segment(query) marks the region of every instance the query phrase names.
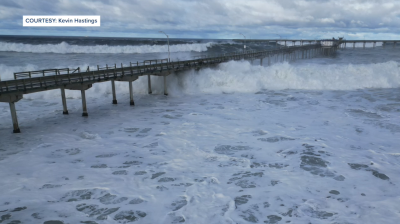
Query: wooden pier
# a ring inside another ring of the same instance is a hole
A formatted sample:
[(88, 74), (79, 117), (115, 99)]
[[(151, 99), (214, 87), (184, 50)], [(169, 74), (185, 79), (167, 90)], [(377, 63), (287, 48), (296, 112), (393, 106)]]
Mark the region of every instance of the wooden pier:
[[(177, 61), (168, 61), (168, 59), (154, 60), (148, 60), (141, 62), (131, 63), (127, 65), (118, 65), (101, 67), (97, 65), (97, 70), (90, 70), (88, 67), (84, 69), (78, 68), (72, 69), (68, 68), (56, 69), (52, 69), (14, 73), (14, 80), (0, 81), (0, 102), (4, 102), (9, 103), (14, 133), (20, 133), (15, 106), (15, 103), (22, 99), (24, 94), (28, 94), (38, 92), (56, 89), (60, 89), (63, 108), (63, 114), (68, 114), (66, 99), (65, 89), (81, 91), (82, 101), (82, 116), (88, 116), (85, 91), (90, 88), (96, 83), (110, 81), (112, 86), (113, 104), (117, 104), (115, 85), (115, 81), (129, 82), (130, 105), (134, 105), (132, 82), (136, 80), (141, 76), (148, 76), (148, 93), (152, 94), (150, 75), (163, 76), (164, 80), (164, 94), (168, 95), (166, 82), (167, 76), (174, 72), (201, 68), (211, 66), (232, 60), (251, 60), (260, 59), (260, 65), (263, 65), (263, 60), (267, 59), (268, 66), (275, 62), (291, 61), (298, 59), (305, 59), (315, 57), (318, 55), (327, 53), (319, 43), (314, 44), (286, 47), (278, 49), (259, 51), (250, 51), (197, 58), (193, 60)], [(334, 47), (330, 52), (336, 51), (337, 47)]]

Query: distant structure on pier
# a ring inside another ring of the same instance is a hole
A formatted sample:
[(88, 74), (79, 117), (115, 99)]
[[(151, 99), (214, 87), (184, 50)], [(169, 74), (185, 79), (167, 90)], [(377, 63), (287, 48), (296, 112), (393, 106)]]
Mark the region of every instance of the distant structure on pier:
[(336, 47), (340, 45), (343, 39), (343, 37), (339, 37), (339, 39), (331, 38), (333, 39), (324, 39), (320, 40), (321, 46), (321, 47), (325, 48), (329, 48)]

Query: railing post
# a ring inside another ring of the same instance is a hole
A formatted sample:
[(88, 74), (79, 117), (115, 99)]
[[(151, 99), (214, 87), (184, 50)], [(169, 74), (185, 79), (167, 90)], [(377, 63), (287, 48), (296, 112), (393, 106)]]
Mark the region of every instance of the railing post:
[(130, 61), (130, 73), (131, 71), (130, 75), (133, 76), (134, 74), (132, 67), (132, 63)]

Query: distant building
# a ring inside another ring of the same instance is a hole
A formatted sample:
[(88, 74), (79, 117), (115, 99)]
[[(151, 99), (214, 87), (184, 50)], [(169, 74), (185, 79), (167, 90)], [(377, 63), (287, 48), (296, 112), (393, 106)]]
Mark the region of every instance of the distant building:
[(321, 46), (324, 47), (334, 47), (338, 46), (343, 38), (344, 37), (339, 37), (339, 39), (331, 38), (333, 39), (326, 39), (320, 40)]

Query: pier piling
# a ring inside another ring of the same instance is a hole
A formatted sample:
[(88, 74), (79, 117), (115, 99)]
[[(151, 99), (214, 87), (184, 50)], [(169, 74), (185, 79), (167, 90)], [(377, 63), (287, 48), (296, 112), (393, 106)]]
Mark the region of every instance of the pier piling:
[(66, 115), (68, 114), (68, 112), (66, 100), (65, 90), (63, 86), (61, 89), (60, 87), (62, 100), (63, 108), (63, 114)]
[(164, 78), (164, 95), (168, 96), (166, 95), (168, 95), (167, 88), (167, 80), (166, 82), (167, 75), (165, 75)]
[(115, 81), (113, 80), (111, 80), (112, 88), (113, 99), (112, 104), (117, 104), (116, 94), (115, 85)]
[(87, 116), (88, 116), (86, 103), (85, 90), (82, 89), (81, 91), (82, 105), (82, 111), (83, 109), (82, 116), (86, 117)]
[(148, 76), (148, 94), (152, 94), (151, 83), (151, 79), (149, 74)]
[(12, 119), (13, 127), (13, 133), (20, 133), (20, 131), (18, 123), (16, 111), (15, 106), (15, 102), (9, 102), (9, 105)]
[(270, 54), (268, 54), (268, 66), (270, 66), (271, 65)]
[(134, 103), (133, 94), (132, 81), (129, 81), (129, 85), (130, 99), (130, 105), (132, 106), (136, 105)]

